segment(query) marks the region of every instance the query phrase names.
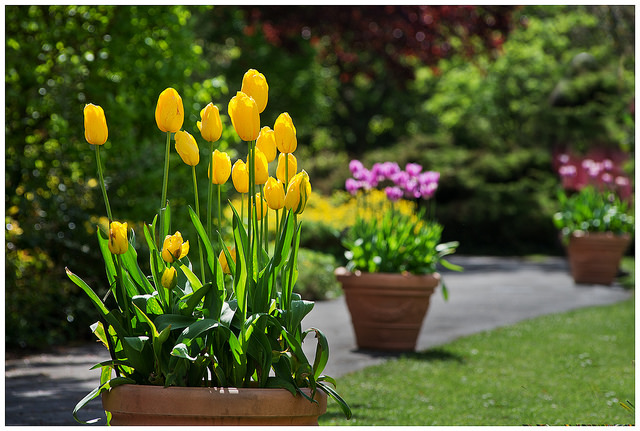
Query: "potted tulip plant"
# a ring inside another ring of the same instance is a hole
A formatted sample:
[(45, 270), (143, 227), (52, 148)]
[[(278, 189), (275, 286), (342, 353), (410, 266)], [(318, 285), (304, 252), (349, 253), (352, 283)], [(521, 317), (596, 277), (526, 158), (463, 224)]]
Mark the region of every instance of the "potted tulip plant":
[[(634, 231), (634, 218), (631, 211), (629, 180), (615, 163), (610, 159), (595, 160), (590, 158), (581, 159), (565, 154), (559, 156), (558, 172), (565, 187), (558, 192), (559, 211), (554, 214), (553, 221), (560, 232), (563, 243), (566, 247), (572, 276), (577, 284), (598, 284), (611, 285), (617, 274), (621, 259), (629, 245)], [(623, 199), (620, 195), (628, 197)]]
[(404, 172), (395, 162), (375, 163), (370, 171), (357, 160), (351, 160), (350, 167), (353, 177), (346, 180), (346, 189), (358, 199), (358, 212), (354, 225), (349, 228), (343, 241), (346, 248), (347, 267), (336, 269), (336, 275), (343, 288), (354, 328), (358, 347), (364, 349), (396, 350), (400, 351), (415, 350), (418, 335), (429, 305), (431, 295), (440, 283), (445, 300), (449, 294), (437, 270), (439, 264), (447, 268), (458, 271), (463, 269), (442, 258), (455, 252), (459, 242), (440, 243), (443, 227), (433, 220), (425, 208), (419, 208), (414, 199), (430, 200), (436, 191), (440, 174), (432, 171), (423, 172), (420, 164), (408, 163)]
[[(348, 418), (352, 415), (347, 404), (334, 389), (335, 381), (322, 373), (328, 359), (328, 342), (319, 328), (302, 329), (302, 320), (315, 305), (292, 291), (297, 278), (297, 257), (301, 228), (298, 215), (302, 213), (312, 190), (308, 174), (285, 161), (280, 181), (268, 176), (268, 163), (274, 160), (277, 149), (288, 161), (297, 146), (296, 130), (288, 113), (280, 114), (273, 128), (260, 126), (260, 115), (269, 99), (266, 77), (251, 68), (244, 76), (241, 90), (229, 101), (228, 110), (234, 129), (247, 146), (246, 160), (237, 160), (232, 169), (230, 156), (213, 148), (223, 131), (218, 109), (212, 102), (200, 112), (199, 133), (209, 144), (207, 171), (209, 179), (206, 221), (201, 218), (196, 173), (200, 163), (200, 152), (195, 137), (183, 129), (184, 113), (181, 97), (173, 87), (160, 93), (155, 113), (157, 127), (166, 134), (165, 161), (160, 207), (152, 222), (144, 224), (143, 235), (149, 250), (150, 274), (146, 276), (140, 268), (132, 229), (112, 215), (104, 183), (100, 149), (109, 137), (105, 114), (100, 106), (89, 104), (84, 107), (85, 138), (95, 149), (99, 178), (109, 221), (108, 231), (98, 230), (98, 241), (105, 263), (110, 296), (102, 300), (82, 279), (67, 268), (68, 277), (87, 293), (98, 312), (98, 320), (90, 329), (109, 351), (110, 359), (95, 366), (101, 369), (100, 385), (77, 404), (73, 414), (78, 422), (77, 411), (92, 399), (101, 396), (110, 425), (199, 424), (257, 425), (264, 424), (317, 424), (318, 416), (325, 412), (327, 395), (336, 400)], [(167, 187), (172, 136), (181, 160), (192, 169), (195, 205), (187, 210), (198, 237), (187, 240), (172, 226)], [(241, 208), (232, 208), (231, 237), (223, 237), (221, 210), (216, 217), (212, 214), (215, 187), (220, 209), (220, 188), (231, 176), (236, 190), (248, 198)], [(279, 223), (274, 237), (269, 239), (264, 220), (274, 211)], [(304, 354), (301, 343), (316, 338), (316, 354), (311, 362)], [(190, 259), (195, 256), (201, 262), (200, 275), (195, 275)]]

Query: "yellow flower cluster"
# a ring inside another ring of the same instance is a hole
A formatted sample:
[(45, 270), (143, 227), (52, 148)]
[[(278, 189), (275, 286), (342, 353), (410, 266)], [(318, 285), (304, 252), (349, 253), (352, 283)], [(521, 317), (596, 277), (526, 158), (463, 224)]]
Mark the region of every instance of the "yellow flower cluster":
[[(390, 203), (384, 191), (375, 189), (367, 191), (365, 197), (361, 194), (355, 197), (343, 191), (336, 192), (330, 197), (318, 196), (314, 195), (313, 202), (309, 204), (302, 220), (325, 224), (339, 231), (341, 231), (353, 225), (358, 215), (365, 219), (381, 218)], [(409, 215), (415, 218), (415, 222), (419, 223), (418, 219), (415, 215), (415, 203), (401, 199), (395, 202), (395, 210), (401, 213)]]
[[(252, 143), (246, 160), (238, 159), (232, 166), (230, 157), (227, 153), (212, 149), (207, 171), (211, 184), (222, 186), (231, 177), (235, 190), (242, 195), (250, 193), (251, 208), (249, 214), (254, 213), (259, 221), (266, 218), (269, 209), (276, 211), (285, 208), (296, 214), (303, 214), (312, 192), (308, 174), (303, 170), (298, 173), (298, 162), (293, 153), (297, 148), (296, 129), (289, 113), (283, 112), (277, 118), (272, 129), (268, 126), (260, 127), (260, 114), (266, 109), (269, 88), (265, 76), (254, 69), (249, 69), (243, 77), (241, 90), (228, 102), (228, 114), (235, 131), (242, 140)], [(167, 88), (159, 95), (155, 111), (156, 124), (160, 130), (167, 133), (167, 156), (169, 152), (170, 134), (174, 134), (175, 148), (183, 162), (193, 168), (196, 207), (199, 211), (195, 173), (195, 167), (200, 163), (200, 151), (195, 138), (183, 128), (185, 114), (181, 95), (173, 88)], [(105, 114), (101, 106), (86, 104), (84, 111), (85, 138), (88, 142), (97, 147), (103, 145), (109, 137)], [(222, 126), (218, 107), (210, 103), (200, 111), (200, 119), (196, 125), (203, 139), (211, 144), (221, 138)], [(125, 254), (128, 249), (127, 223), (121, 223), (112, 219), (105, 190), (103, 186), (104, 196), (109, 215), (109, 248), (113, 254)], [(189, 249), (189, 241), (183, 242), (179, 231), (172, 235), (167, 235), (164, 240), (161, 256), (168, 265), (185, 257)], [(174, 272), (167, 272), (163, 275), (162, 284), (166, 287), (176, 284)], [(166, 185), (169, 162), (165, 161), (162, 208), (166, 206)], [(276, 177), (269, 176), (269, 164), (277, 159)], [(211, 191), (210, 187), (207, 218), (209, 224), (211, 217), (210, 210)], [(254, 186), (260, 186), (259, 192)], [(100, 177), (100, 161), (98, 160)]]

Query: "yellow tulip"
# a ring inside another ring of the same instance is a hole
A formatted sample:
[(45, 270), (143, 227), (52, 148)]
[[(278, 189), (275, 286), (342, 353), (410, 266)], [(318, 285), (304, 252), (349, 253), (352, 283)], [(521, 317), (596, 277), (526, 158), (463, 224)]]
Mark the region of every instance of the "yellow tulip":
[(159, 96), (155, 112), (155, 116), (156, 122), (160, 130), (164, 132), (172, 132), (174, 133), (180, 130), (184, 121), (184, 112), (182, 100), (180, 96), (176, 90), (172, 88), (167, 88)]
[(241, 92), (237, 92), (236, 96), (231, 99), (228, 106), (228, 112), (235, 130), (242, 140), (247, 141), (251, 141), (256, 140), (260, 130), (260, 121), (258, 108), (254, 99)]
[(177, 270), (173, 267), (169, 267), (164, 270), (161, 279), (161, 285), (166, 289), (170, 290), (174, 288), (177, 284)]
[(254, 153), (255, 157), (254, 164), (254, 178), (255, 184), (264, 184), (267, 180), (269, 176), (268, 171), (268, 165), (267, 160), (264, 154), (260, 150), (256, 148)]
[(254, 99), (257, 105), (259, 113), (262, 113), (267, 105), (268, 97), (268, 85), (266, 79), (263, 74), (254, 69), (250, 69), (244, 74), (242, 82), (241, 91)]
[(184, 163), (190, 166), (195, 166), (199, 163), (199, 159), (200, 159), (198, 146), (195, 139), (192, 135), (185, 131), (178, 131), (175, 135), (175, 146), (176, 150), (182, 159)]
[(255, 198), (255, 205), (254, 209), (257, 216), (257, 220), (259, 221), (263, 219), (267, 213), (269, 207), (267, 201), (262, 197), (260, 193), (256, 193)]
[(126, 222), (122, 223), (116, 221), (110, 222), (109, 233), (109, 237), (108, 248), (112, 254), (123, 254), (127, 252), (129, 244), (128, 242), (127, 233), (128, 226)]
[(274, 127), (276, 143), (278, 150), (282, 153), (292, 153), (296, 150), (297, 146), (296, 129), (289, 114), (285, 112), (280, 114), (276, 120)]
[[(226, 183), (231, 173), (231, 164), (229, 155), (225, 152), (221, 152), (216, 149), (213, 154), (213, 177), (211, 177), (212, 183), (220, 185)], [(209, 164), (209, 168), (207, 171), (209, 178), (211, 170), (211, 164)]]
[[(218, 258), (221, 265), (222, 269), (225, 274), (230, 274), (230, 271), (227, 259), (225, 254), (224, 251), (221, 251)], [(227, 247), (228, 250), (231, 256), (234, 263), (236, 262), (236, 252), (235, 247)]]
[(204, 139), (209, 142), (216, 142), (221, 136), (222, 130), (222, 126), (218, 107), (210, 103), (200, 111), (201, 121), (197, 121), (197, 126), (200, 131), (203, 138)]
[(172, 263), (173, 261), (181, 259), (187, 255), (189, 250), (189, 241), (184, 242), (180, 232), (176, 231), (175, 235), (167, 235), (164, 241), (161, 255), (164, 261), (168, 263)]
[(307, 203), (309, 197), (311, 193), (311, 187), (308, 174), (303, 170), (294, 176), (290, 184), (289, 184), (285, 198), (285, 208), (293, 210), (294, 214), (299, 214), (303, 212)]
[(83, 111), (84, 117), (85, 137), (88, 143), (94, 145), (103, 145), (106, 141), (108, 137), (108, 131), (105, 114), (103, 110), (99, 105), (87, 104)]
[[(291, 153), (287, 154), (280, 153), (278, 158), (278, 162), (276, 172), (276, 176), (282, 183), (287, 184), (291, 181), (292, 177), (297, 173), (297, 160), (295, 156)], [(289, 158), (288, 159), (288, 178), (285, 172), (286, 164), (285, 157)]]
[(233, 165), (232, 174), (232, 181), (237, 192), (242, 193), (247, 193), (249, 189), (249, 177), (247, 167), (245, 163), (239, 158)]
[(256, 146), (263, 152), (266, 157), (268, 163), (272, 162), (276, 157), (276, 152), (275, 133), (269, 126), (263, 126), (259, 134), (257, 139)]
[(285, 197), (284, 187), (281, 181), (276, 179), (270, 176), (264, 187), (264, 195), (266, 200), (269, 207), (274, 210), (278, 210), (284, 207), (284, 203)]

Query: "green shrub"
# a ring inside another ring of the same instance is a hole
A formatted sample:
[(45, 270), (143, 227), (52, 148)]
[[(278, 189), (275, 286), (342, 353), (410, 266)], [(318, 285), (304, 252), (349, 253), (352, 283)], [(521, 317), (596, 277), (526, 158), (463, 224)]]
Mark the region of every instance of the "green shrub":
[(309, 249), (301, 248), (299, 252), (298, 261), (298, 267), (299, 273), (297, 282), (294, 288), (304, 299), (313, 300), (321, 300), (332, 299), (340, 296), (342, 292), (333, 272), (337, 266), (335, 258), (331, 255), (318, 252)]

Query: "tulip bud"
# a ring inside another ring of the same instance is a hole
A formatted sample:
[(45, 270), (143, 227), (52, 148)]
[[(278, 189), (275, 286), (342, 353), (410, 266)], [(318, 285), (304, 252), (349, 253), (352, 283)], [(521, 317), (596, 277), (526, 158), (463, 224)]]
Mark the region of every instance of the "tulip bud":
[[(293, 176), (297, 173), (297, 160), (295, 156), (291, 153), (287, 154), (280, 153), (278, 158), (278, 162), (276, 172), (276, 177), (283, 183), (288, 184), (291, 180)], [(288, 159), (288, 167), (286, 165), (285, 157), (289, 158)], [(288, 169), (288, 177), (285, 172), (287, 167)]]
[(161, 279), (161, 284), (165, 289), (170, 290), (174, 288), (177, 284), (177, 270), (173, 267), (169, 267), (164, 270)]
[(199, 159), (200, 159), (198, 146), (195, 139), (192, 135), (185, 131), (178, 131), (175, 135), (175, 146), (176, 150), (182, 159), (184, 163), (190, 166), (195, 166), (199, 163)]
[(84, 117), (85, 137), (88, 143), (92, 145), (103, 145), (106, 141), (108, 137), (108, 130), (105, 115), (103, 110), (99, 105), (87, 104), (83, 111)]
[(267, 160), (264, 154), (257, 148), (254, 153), (255, 157), (254, 164), (254, 176), (255, 184), (264, 184), (267, 180), (269, 176), (268, 171), (268, 165)]
[(264, 195), (266, 200), (269, 207), (274, 210), (278, 210), (284, 207), (284, 203), (285, 197), (284, 187), (281, 181), (276, 179), (270, 176), (264, 187)]
[(234, 186), (238, 193), (247, 193), (249, 189), (249, 177), (247, 167), (245, 163), (239, 158), (233, 165), (232, 174), (232, 181)]
[[(221, 265), (222, 269), (225, 274), (230, 274), (230, 270), (226, 256), (223, 249), (223, 251), (221, 251), (218, 258)], [(234, 263), (236, 262), (236, 252), (235, 247), (227, 247), (228, 250), (231, 256)]]
[(204, 139), (209, 142), (216, 142), (221, 136), (222, 130), (222, 126), (218, 107), (210, 103), (200, 111), (201, 121), (197, 121), (197, 126), (200, 131), (203, 138)]
[(262, 220), (266, 215), (269, 207), (267, 201), (262, 197), (260, 193), (256, 193), (255, 198), (255, 207), (254, 207), (257, 218), (258, 221)]
[(263, 126), (261, 130), (257, 139), (256, 145), (264, 154), (266, 158), (268, 163), (272, 162), (276, 157), (276, 153), (275, 132), (267, 126)]
[(213, 154), (213, 175), (214, 176), (210, 177), (211, 169), (211, 164), (209, 164), (208, 175), (211, 179), (212, 183), (220, 185), (226, 183), (231, 173), (231, 164), (229, 155), (225, 152), (221, 152), (216, 149)]
[(276, 120), (274, 127), (276, 144), (278, 149), (281, 153), (292, 153), (296, 150), (297, 146), (296, 129), (289, 114), (285, 112), (280, 114)]
[(293, 210), (294, 214), (299, 214), (303, 212), (307, 203), (309, 197), (311, 193), (311, 187), (308, 174), (303, 170), (294, 176), (289, 184), (285, 198), (285, 208)]
[(126, 222), (122, 223), (116, 221), (110, 222), (109, 233), (109, 237), (108, 248), (112, 254), (123, 254), (127, 252), (129, 244), (128, 242), (127, 233), (128, 226)]
[(242, 140), (247, 141), (251, 141), (256, 140), (260, 130), (260, 124), (259, 111), (255, 101), (243, 92), (237, 92), (236, 96), (231, 99), (228, 106), (228, 112), (235, 130)]
[(180, 232), (176, 231), (175, 235), (167, 235), (164, 241), (161, 255), (164, 261), (168, 263), (172, 263), (175, 260), (181, 259), (187, 255), (189, 250), (189, 241), (184, 242)]
[(268, 85), (266, 79), (263, 74), (254, 69), (250, 69), (244, 74), (242, 82), (241, 91), (254, 99), (257, 105), (259, 113), (263, 112), (267, 104), (268, 98)]
[(180, 130), (183, 124), (184, 118), (184, 112), (182, 100), (180, 96), (176, 90), (172, 88), (167, 88), (159, 96), (156, 108), (155, 115), (156, 122), (160, 130), (164, 132), (172, 132), (174, 133)]

